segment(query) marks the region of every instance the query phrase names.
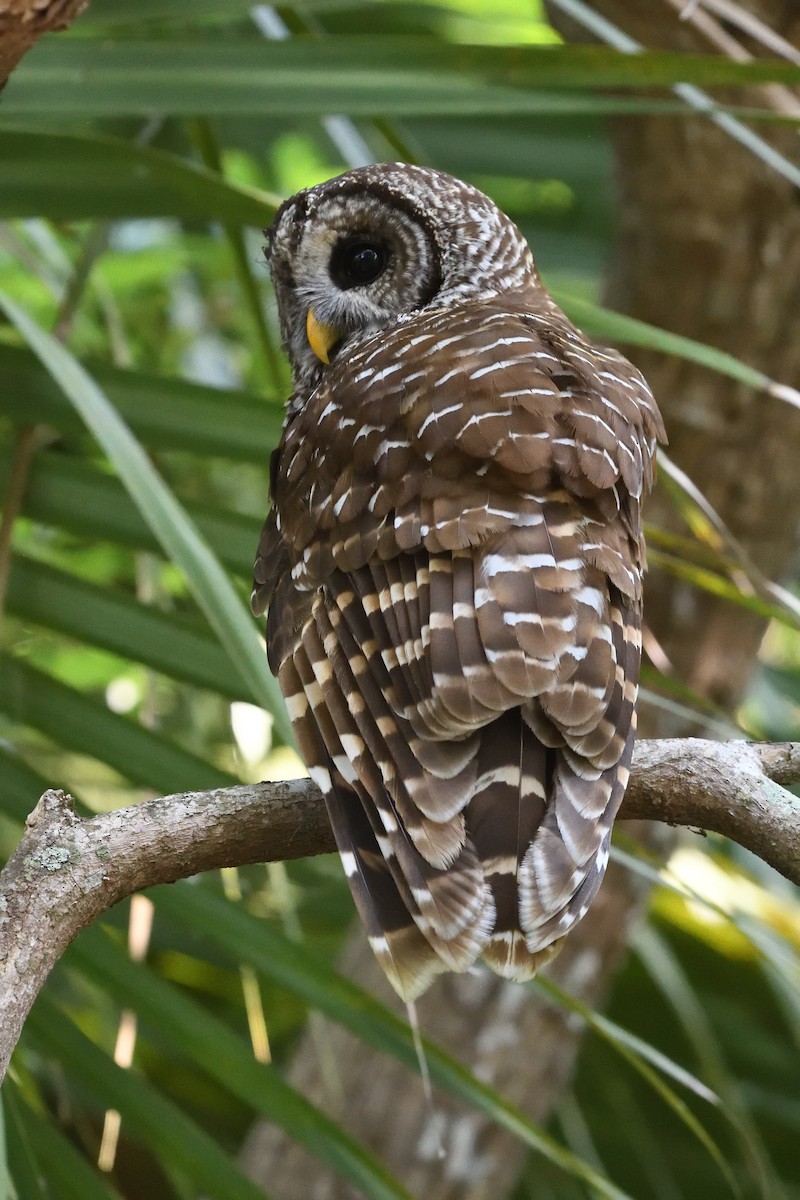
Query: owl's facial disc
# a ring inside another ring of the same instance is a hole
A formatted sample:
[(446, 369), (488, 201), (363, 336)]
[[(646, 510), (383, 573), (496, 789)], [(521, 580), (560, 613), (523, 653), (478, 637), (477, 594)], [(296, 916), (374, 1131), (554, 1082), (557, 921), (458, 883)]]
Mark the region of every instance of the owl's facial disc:
[(385, 327), (393, 318), (417, 308), (428, 296), (423, 285), (432, 251), (424, 230), (411, 215), (372, 195), (338, 194), (320, 203), (306, 225), (296, 254), (294, 274), (297, 296), (306, 309), (305, 323), (309, 347), (324, 364), (351, 335), (373, 332)]
[(345, 177), (345, 187), (336, 181), (294, 198), (280, 215), (272, 235), (271, 264), (278, 294), (284, 340), (297, 378), (312, 378), (354, 339), (386, 328), (395, 320), (429, 302), (440, 287), (439, 251), (426, 217), (402, 196), (356, 187)]
[[(367, 287), (375, 282), (386, 270), (391, 258), (391, 250), (385, 239), (365, 234), (341, 236), (333, 247), (328, 268), (331, 281), (341, 291)], [(329, 364), (331, 355), (346, 332), (344, 328), (319, 320), (313, 308), (309, 308), (306, 320), (306, 331), (309, 344), (314, 353), (323, 364)]]

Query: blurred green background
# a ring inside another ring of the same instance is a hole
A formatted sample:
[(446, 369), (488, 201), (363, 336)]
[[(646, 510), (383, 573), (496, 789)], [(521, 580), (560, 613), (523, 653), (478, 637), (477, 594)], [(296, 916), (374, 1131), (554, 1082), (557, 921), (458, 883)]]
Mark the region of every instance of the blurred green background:
[[(247, 607), (251, 566), (265, 509), (268, 455), (279, 434), (289, 375), (281, 355), (261, 233), (282, 197), (369, 158), (418, 160), (450, 171), (486, 189), (524, 230), (548, 285), (583, 328), (625, 338), (626, 328), (598, 306), (616, 210), (607, 115), (676, 106), (668, 90), (640, 99), (631, 88), (688, 79), (702, 85), (716, 80), (712, 65), (566, 48), (530, 0), (359, 3), (315, 0), (277, 10), (229, 0), (95, 0), (69, 33), (43, 40), (13, 75), (0, 104), (0, 289), (8, 321), (0, 326), (0, 498), (21, 495), (10, 542), (0, 550), (0, 850), (9, 854), (38, 795), (49, 785), (69, 790), (89, 813), (168, 793), (302, 773), (266, 711), (276, 696)], [(313, 1007), (353, 1027), (380, 1068), (379, 1048), (415, 1064), (408, 1030), (333, 971), (353, 910), (337, 859), (234, 870), (188, 882), (116, 909), (70, 948), (37, 1003), (3, 1090), (5, 1194), (20, 1200), (263, 1196), (237, 1167), (237, 1151), (254, 1118), (268, 1113), (369, 1196), (404, 1196), (401, 1183), (287, 1087), (281, 1072)], [(587, 1034), (574, 1082), (557, 1107), (546, 1143), (524, 1122), (516, 1131), (534, 1149), (517, 1200), (609, 1195), (642, 1197), (800, 1196), (800, 909), (796, 891), (753, 858), (716, 838), (682, 836), (607, 1009), (612, 1023)], [(796, 609), (775, 604), (756, 682), (738, 714), (713, 714), (712, 733), (800, 739), (800, 642)], [(755, 603), (695, 519), (671, 554), (693, 586), (721, 589), (733, 605)], [(125, 438), (102, 434), (109, 410), (121, 417), (224, 569), (193, 543), (183, 560), (173, 546), (181, 527)], [(650, 666), (643, 704), (670, 704), (703, 729), (709, 707)], [(502, 1123), (510, 1121), (504, 1101), (442, 1058), (438, 1077)], [(657, 872), (623, 836), (617, 851), (634, 871)], [(638, 339), (657, 347), (659, 332), (637, 330)]]

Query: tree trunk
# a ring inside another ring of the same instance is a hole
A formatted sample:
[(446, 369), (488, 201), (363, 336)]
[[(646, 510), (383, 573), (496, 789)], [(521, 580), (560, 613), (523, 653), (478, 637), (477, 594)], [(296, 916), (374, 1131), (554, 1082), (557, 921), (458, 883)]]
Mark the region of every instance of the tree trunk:
[[(787, 383), (800, 385), (800, 204), (792, 187), (703, 117), (637, 117), (620, 121), (615, 128), (620, 199), (619, 237), (608, 286), (609, 304), (642, 319), (722, 348)], [(688, 363), (637, 350), (630, 355), (645, 372), (665, 414), (673, 459), (700, 487), (760, 568), (774, 578), (787, 569), (800, 514), (800, 472), (796, 469), (800, 415), (794, 409)], [(501, 1196), (518, 1174), (525, 1152), (519, 1144), (449, 1098), (436, 1095), (434, 1115), (426, 1111), (419, 1079), (357, 1046), (343, 1031), (326, 1026), (320, 1038), (306, 1034), (290, 1071), (291, 1082), (329, 1109), (354, 1135), (378, 1152), (415, 1195), (433, 1200)], [(422, 1028), (538, 1120), (544, 1120), (571, 1074), (579, 1037), (570, 1021), (521, 987), (481, 975), (441, 979), (418, 1006)], [(646, 620), (682, 678), (730, 711), (751, 676), (764, 625), (758, 619), (655, 570), (647, 585)], [(552, 976), (586, 1002), (598, 1006), (621, 960), (646, 899), (637, 880), (613, 868), (592, 910), (553, 965)], [(254, 1178), (283, 1200), (338, 1200), (355, 1194), (273, 1129), (258, 1125), (248, 1140), (244, 1159)], [(596, 0), (594, 7), (649, 47), (713, 50), (667, 0)], [(748, 0), (742, 5), (800, 44), (800, 17), (795, 2)], [(345, 955), (343, 970), (383, 995), (385, 987), (359, 928)], [(788, 155), (796, 154), (797, 132), (760, 125), (758, 129)], [(649, 520), (679, 526), (663, 495), (648, 507)], [(673, 731), (645, 711), (642, 733)]]
[[(800, 197), (794, 187), (704, 118), (641, 117), (618, 122), (615, 127), (619, 192), (619, 251), (612, 262), (607, 291), (608, 304), (645, 321), (724, 349), (775, 379), (797, 386), (800, 381)], [(800, 522), (800, 478), (797, 470), (800, 417), (786, 402), (758, 394), (722, 376), (677, 359), (639, 350), (632, 356), (648, 378), (665, 414), (672, 457), (699, 487), (767, 578), (777, 579), (787, 572)], [(734, 707), (750, 678), (764, 629), (763, 620), (655, 569), (649, 578), (645, 618), (683, 680), (728, 711)], [(709, 50), (709, 45), (678, 20), (669, 0), (596, 0), (594, 7), (625, 27), (632, 36), (656, 48)], [(800, 44), (800, 12), (796, 3), (750, 0), (743, 6), (795, 44)], [(757, 130), (792, 161), (798, 157), (797, 129), (771, 129), (761, 122)], [(648, 521), (680, 529), (680, 524), (664, 495), (657, 493), (647, 511)]]

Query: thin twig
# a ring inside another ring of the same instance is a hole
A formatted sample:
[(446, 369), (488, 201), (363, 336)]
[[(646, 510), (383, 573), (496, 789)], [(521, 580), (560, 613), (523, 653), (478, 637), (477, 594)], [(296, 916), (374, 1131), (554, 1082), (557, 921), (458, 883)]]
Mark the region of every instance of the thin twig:
[(95, 222), (83, 244), (74, 270), (62, 295), (52, 334), (60, 341), (65, 342), (69, 336), (78, 307), (89, 282), (90, 276), (96, 261), (105, 251), (112, 226), (111, 220)]
[[(795, 187), (800, 189), (800, 168), (737, 118), (725, 111), (721, 111), (719, 105), (705, 92), (692, 84), (678, 83), (673, 85), (671, 90), (696, 112), (705, 116), (769, 167), (781, 175)], [(551, 0), (552, 4), (603, 41), (624, 53), (637, 54), (644, 51), (645, 47), (612, 22), (598, 13), (582, 0)]]
[(800, 627), (800, 601), (790, 592), (767, 578), (697, 485), (660, 449), (658, 453), (659, 467), (694, 504), (713, 527), (739, 567), (738, 577), (735, 581), (740, 590), (747, 594), (748, 586), (753, 595), (784, 610), (793, 627)]
[[(680, 18), (694, 26), (700, 35), (733, 61), (744, 62), (754, 61), (755, 56), (724, 28), (720, 23), (708, 10), (712, 5), (707, 3), (705, 7), (697, 6), (688, 13), (685, 8), (684, 0), (666, 0), (678, 13)], [(757, 89), (764, 102), (775, 111), (789, 117), (796, 118), (800, 115), (800, 101), (790, 88), (779, 84), (766, 84)], [(759, 22), (760, 29), (771, 32)], [(797, 61), (796, 51), (790, 61)], [(728, 19), (728, 13), (720, 13)], [(794, 50), (789, 44), (784, 44)]]
[(702, 0), (703, 6), (750, 36), (767, 50), (795, 64), (800, 66), (800, 50), (752, 13), (730, 0)]

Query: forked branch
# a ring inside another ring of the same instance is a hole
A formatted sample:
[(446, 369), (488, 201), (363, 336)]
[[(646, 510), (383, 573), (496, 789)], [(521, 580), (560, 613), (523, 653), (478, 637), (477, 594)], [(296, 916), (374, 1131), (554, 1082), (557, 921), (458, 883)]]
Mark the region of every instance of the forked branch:
[[(220, 867), (303, 857), (333, 851), (334, 845), (321, 794), (309, 779), (177, 794), (84, 820), (76, 815), (70, 798), (59, 791), (46, 791), (28, 820), (20, 845), (0, 875), (0, 1079), (4, 1073), (28, 1011), (50, 971), (77, 933), (117, 902), (139, 890)], [(800, 782), (800, 743), (768, 744), (670, 739), (640, 742), (621, 817), (656, 820), (722, 833), (749, 849), (795, 883), (800, 883), (800, 799), (785, 789)]]

